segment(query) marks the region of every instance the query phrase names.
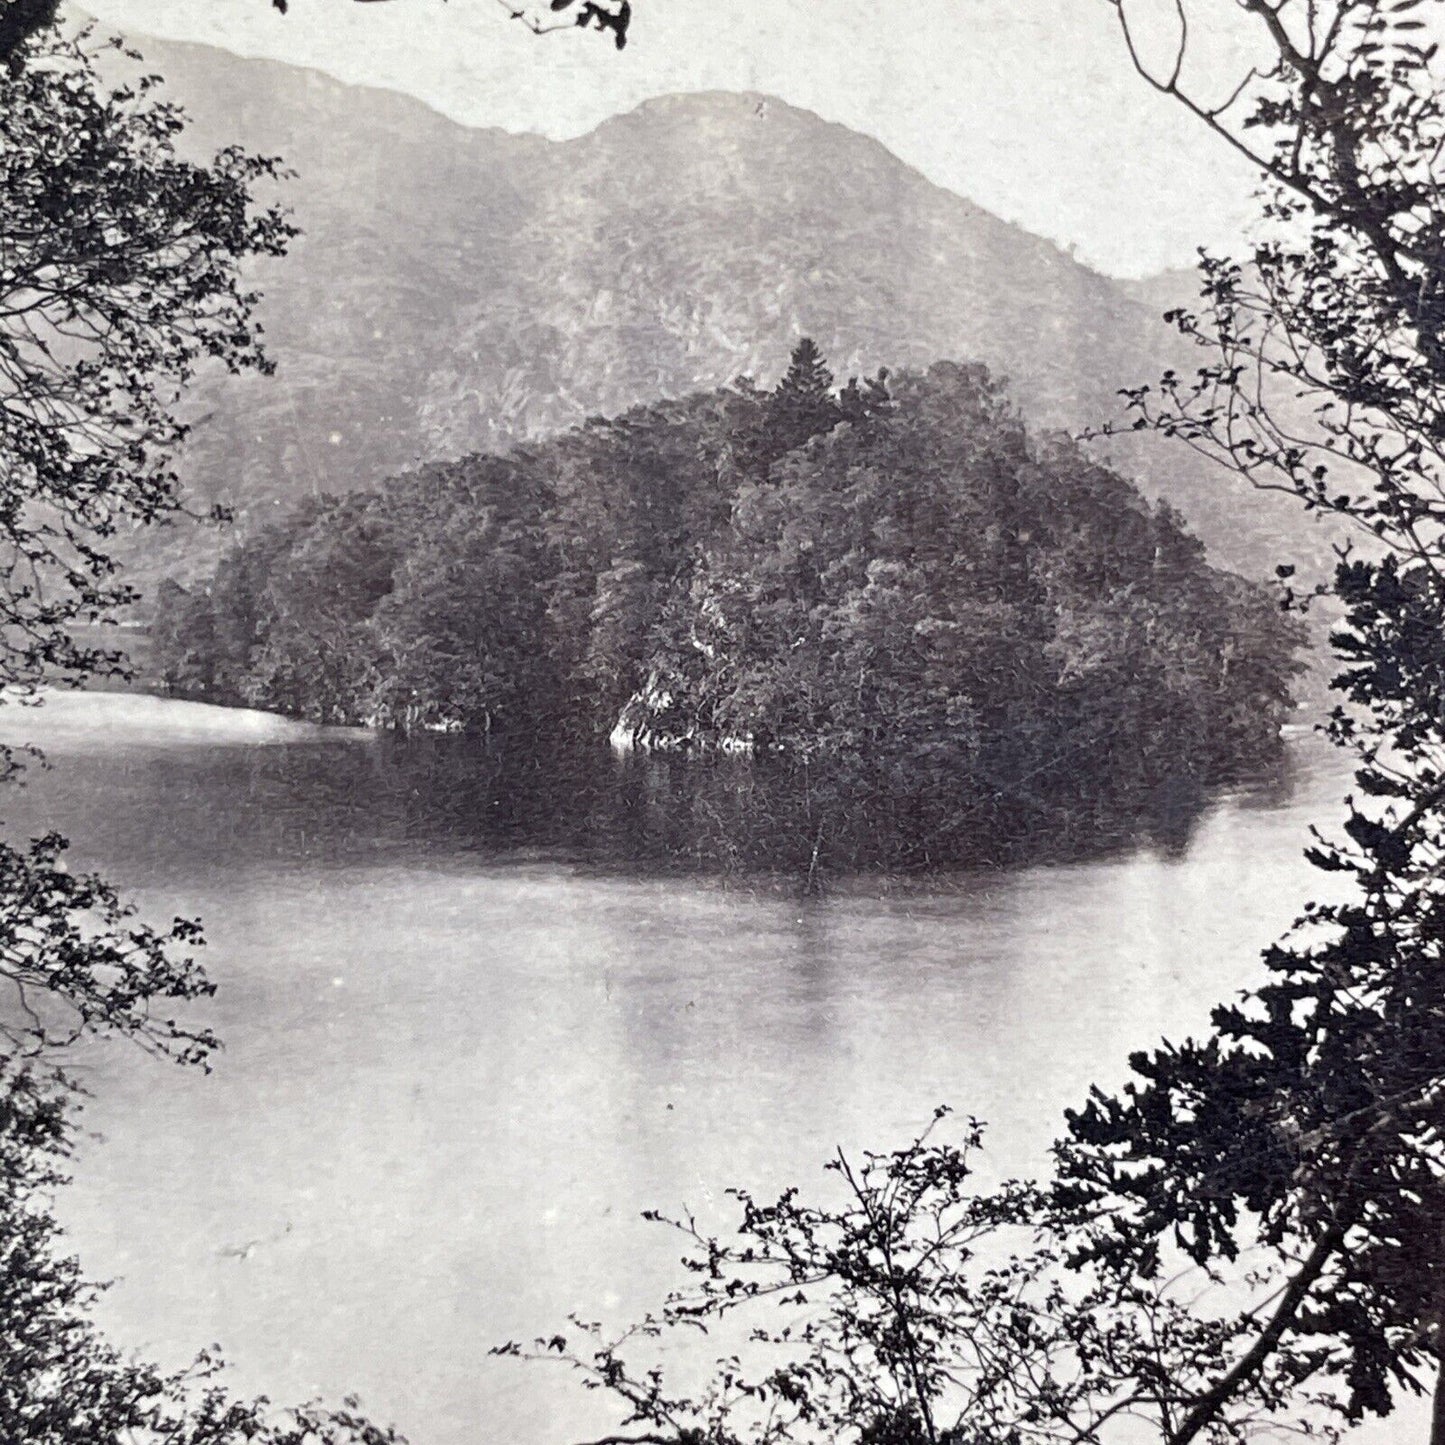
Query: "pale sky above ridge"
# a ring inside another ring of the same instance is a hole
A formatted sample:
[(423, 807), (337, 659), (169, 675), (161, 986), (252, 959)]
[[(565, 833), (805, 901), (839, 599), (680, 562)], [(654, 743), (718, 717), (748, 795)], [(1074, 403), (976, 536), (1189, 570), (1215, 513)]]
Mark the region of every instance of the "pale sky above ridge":
[[(764, 91), (873, 136), (929, 178), (1076, 252), (1080, 259), (1112, 275), (1137, 276), (1192, 263), (1197, 245), (1229, 246), (1250, 214), (1251, 175), (1221, 145), (1133, 74), (1105, 0), (636, 0), (632, 44), (619, 55), (605, 37), (570, 33), (534, 38), (494, 0), (404, 0), (364, 6), (349, 0), (294, 0), (284, 18), (265, 0), (87, 0), (86, 9), (122, 33), (195, 41), (320, 69), (343, 81), (403, 90), (462, 123), (569, 137), (658, 94), (712, 89)], [(1211, 53), (1200, 51), (1199, 70), (1225, 92), (1247, 65), (1234, 0), (1195, 0), (1195, 33), (1226, 26)], [(1133, 0), (1143, 26), (1159, 0)]]

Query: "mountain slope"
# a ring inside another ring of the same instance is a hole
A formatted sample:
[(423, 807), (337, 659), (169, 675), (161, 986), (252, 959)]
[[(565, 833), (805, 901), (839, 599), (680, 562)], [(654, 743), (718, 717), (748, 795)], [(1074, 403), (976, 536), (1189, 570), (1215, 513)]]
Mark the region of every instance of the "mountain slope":
[[(403, 96), (348, 87), (315, 73), (193, 46), (141, 41), (143, 51), (193, 117), (198, 143), (233, 142), (284, 155), (297, 174), (285, 194), (306, 234), (287, 260), (257, 269), (277, 377), (206, 382), (196, 400), (197, 427), (182, 469), (196, 501), (232, 504), (245, 526), (302, 494), (366, 486), (415, 461), (502, 446), (647, 399), (716, 386), (744, 373), (771, 381), (800, 333), (814, 336), (840, 375), (944, 358), (979, 358), (1006, 376), (1035, 427), (1087, 426), (1118, 412), (1117, 390), (1180, 360), (1179, 341), (1160, 323), (1148, 292), (1095, 274), (1057, 249), (931, 183), (870, 139), (764, 96), (712, 93), (659, 98), (569, 143), (461, 127)], [(1300, 556), (1297, 516), (1287, 502), (1242, 499), (1179, 451), (1131, 441), (1120, 460), (1177, 503), (1223, 563), (1258, 575), (1284, 555)], [(180, 527), (143, 546), (140, 575), (196, 571), (220, 543)]]

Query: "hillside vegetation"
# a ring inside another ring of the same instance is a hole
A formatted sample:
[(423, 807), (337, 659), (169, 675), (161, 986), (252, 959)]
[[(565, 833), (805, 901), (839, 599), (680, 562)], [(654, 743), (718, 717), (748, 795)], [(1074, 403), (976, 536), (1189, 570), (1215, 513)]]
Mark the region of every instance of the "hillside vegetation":
[[(205, 383), (194, 403), (195, 430), (180, 469), (197, 505), (228, 504), (247, 533), (309, 495), (371, 487), (428, 459), (501, 449), (661, 398), (714, 390), (742, 375), (777, 376), (800, 334), (812, 335), (844, 376), (962, 355), (985, 360), (1039, 427), (1089, 428), (1120, 412), (1118, 389), (1198, 362), (1159, 314), (1192, 294), (1191, 284), (1133, 287), (1093, 272), (1056, 247), (929, 181), (873, 140), (766, 95), (710, 93), (661, 97), (568, 142), (457, 125), (407, 97), (345, 85), (321, 74), (214, 50), (145, 40), (140, 47), (194, 118), (197, 148), (233, 141), (282, 156), (296, 179), (280, 189), (304, 233), (285, 264), (255, 267), (276, 381)], [(1225, 481), (1183, 452), (1144, 437), (1112, 443), (1117, 465), (1179, 509), (1222, 566), (1261, 578), (1280, 562), (1332, 561), (1322, 529), (1303, 529), (1287, 502)], [(168, 572), (189, 580), (210, 570), (226, 536), (180, 525), (136, 543), (132, 572), (147, 592)]]

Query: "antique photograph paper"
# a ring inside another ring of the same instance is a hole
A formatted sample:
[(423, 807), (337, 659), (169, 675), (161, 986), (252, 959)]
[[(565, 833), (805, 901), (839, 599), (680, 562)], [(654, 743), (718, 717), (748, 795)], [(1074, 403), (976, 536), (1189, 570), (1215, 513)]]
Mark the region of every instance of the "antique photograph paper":
[(1445, 39), (1442, 0), (84, 0), (0, 0), (0, 1445), (1445, 1445)]

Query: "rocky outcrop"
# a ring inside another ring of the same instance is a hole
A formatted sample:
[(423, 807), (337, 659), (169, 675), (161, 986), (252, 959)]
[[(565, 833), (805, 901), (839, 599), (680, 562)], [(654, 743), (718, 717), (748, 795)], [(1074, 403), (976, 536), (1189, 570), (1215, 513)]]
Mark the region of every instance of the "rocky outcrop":
[(695, 715), (689, 715), (680, 707), (675, 696), (654, 673), (645, 686), (631, 697), (621, 710), (609, 737), (610, 746), (618, 753), (665, 751), (677, 752), (712, 751), (748, 755), (756, 750), (752, 736), (724, 733), (707, 725)]

